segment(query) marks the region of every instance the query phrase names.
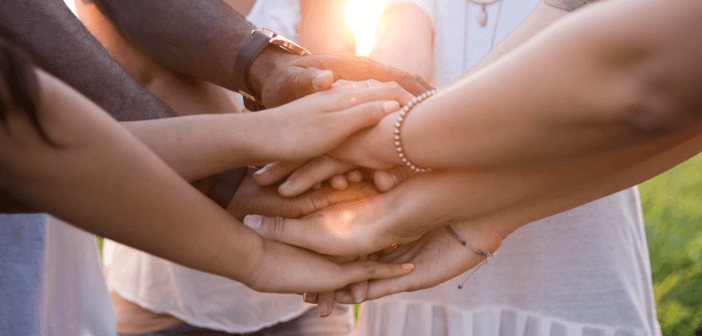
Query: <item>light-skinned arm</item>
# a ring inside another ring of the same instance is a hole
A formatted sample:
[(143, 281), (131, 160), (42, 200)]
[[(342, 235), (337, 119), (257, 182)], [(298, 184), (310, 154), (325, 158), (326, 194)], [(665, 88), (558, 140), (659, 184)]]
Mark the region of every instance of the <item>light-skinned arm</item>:
[(357, 130), (373, 125), (411, 99), (412, 95), (395, 83), (384, 83), (369, 87), (362, 85), (326, 90), (278, 107), (254, 113), (213, 114), (185, 116), (165, 120), (143, 121), (124, 124), (133, 134), (153, 150), (182, 176), (191, 181), (234, 168), (249, 165), (261, 165), (274, 161), (306, 160), (322, 154), (332, 149)]
[[(700, 121), (700, 98), (702, 90), (702, 45), (692, 42), (701, 39), (702, 24), (697, 18), (702, 12), (702, 3), (622, 0), (598, 3), (580, 10), (550, 26), (530, 40), (484, 69), (449, 87), (413, 108), (402, 125), (402, 146), (406, 154), (415, 164), (425, 167), (506, 167), (518, 164), (540, 164), (581, 159), (655, 140), (690, 128)], [(390, 115), (375, 127), (348, 142), (334, 154), (337, 158), (374, 168), (387, 168), (401, 164), (394, 147), (393, 130), (397, 115)]]
[(249, 230), (189, 185), (152, 152), (91, 101), (49, 74), (37, 69), (40, 92), (36, 104), (41, 128), (51, 143), (47, 142), (21, 111), (10, 109), (0, 135), (1, 156), (0, 186), (25, 203), (53, 214), (83, 229), (184, 265), (239, 281), (256, 290), (272, 292), (302, 292), (308, 290), (329, 290), (371, 277), (399, 276), (409, 273), (411, 266), (389, 265), (366, 262), (339, 265), (311, 252), (265, 240)]

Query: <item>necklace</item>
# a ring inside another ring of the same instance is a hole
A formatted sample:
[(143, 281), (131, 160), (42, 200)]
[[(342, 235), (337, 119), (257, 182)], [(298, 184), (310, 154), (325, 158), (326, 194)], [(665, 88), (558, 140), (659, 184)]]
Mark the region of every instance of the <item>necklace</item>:
[(482, 10), (479, 18), (479, 22), (481, 27), (486, 27), (487, 23), (487, 14), (486, 7), (493, 4), (501, 0), (490, 0), (483, 2), (476, 0), (467, 0), (468, 2), (476, 5), (480, 5), (482, 8)]
[[(465, 43), (469, 43), (468, 38), (469, 17), (469, 13), (468, 6), (466, 6), (465, 16), (464, 33), (463, 61), (463, 73), (466, 73), (468, 71), (467, 64), (467, 59), (468, 47)], [(496, 21), (495, 25), (493, 29), (493, 33), (491, 38), (490, 51), (492, 51), (495, 45), (496, 39), (496, 35), (501, 15), (502, 6), (504, 1), (499, 2), (498, 10), (496, 16)], [(500, 0), (496, 0), (491, 2), (487, 2), (482, 6), (486, 6), (495, 3)], [(476, 3), (475, 0), (466, 0), (470, 3)], [(485, 15), (485, 24), (487, 23), (486, 19), (487, 17)], [(483, 7), (483, 11), (485, 11), (485, 7)], [(436, 6), (436, 1), (434, 2), (435, 6)], [(486, 12), (483, 13), (486, 14)]]

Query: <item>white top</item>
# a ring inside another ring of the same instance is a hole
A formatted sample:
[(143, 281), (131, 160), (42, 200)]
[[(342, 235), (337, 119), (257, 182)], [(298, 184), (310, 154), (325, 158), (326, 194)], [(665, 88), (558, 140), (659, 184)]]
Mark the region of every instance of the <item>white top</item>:
[(111, 303), (102, 273), (95, 236), (45, 214), (0, 215), (0, 303), (0, 335), (47, 335), (110, 336), (116, 335), (116, 323)]
[[(661, 335), (656, 318), (647, 245), (637, 188), (631, 188), (564, 213), (532, 223), (516, 231), (505, 240), (498, 255), (473, 275), (462, 291), (456, 288), (466, 277), (468, 272), (432, 289), (398, 294), (363, 304), (359, 325), (359, 335), (424, 335), (428, 336), (455, 335), (522, 335), (526, 336), (579, 335)], [(487, 27), (479, 27), (480, 6), (471, 4), (464, 0), (409, 0), (429, 14), (435, 25), (435, 77), (438, 85), (443, 85), (458, 77), (488, 53), (494, 40), (497, 44), (522, 22), (540, 0), (504, 0), (487, 7)]]
[[(237, 282), (184, 267), (122, 245), (107, 243), (105, 250), (105, 262), (111, 261), (108, 283), (120, 296), (153, 312), (169, 314), (192, 325), (235, 333), (253, 332), (280, 322), (292, 320), (313, 307), (304, 303), (300, 295), (267, 294), (256, 292)], [(299, 0), (267, 0), (256, 2), (246, 19), (256, 26), (268, 28), (291, 39), (297, 39), (296, 26), (300, 19)]]
[(100, 263), (96, 237), (92, 234), (74, 227), (51, 216), (46, 215), (46, 222), (41, 295), (39, 314), (41, 335), (77, 335), (81, 336), (96, 335), (116, 335), (116, 320)]

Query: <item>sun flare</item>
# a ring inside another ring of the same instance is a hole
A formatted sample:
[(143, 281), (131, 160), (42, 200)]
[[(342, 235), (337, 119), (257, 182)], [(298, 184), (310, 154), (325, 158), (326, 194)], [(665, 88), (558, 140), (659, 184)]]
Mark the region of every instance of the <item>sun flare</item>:
[(359, 55), (368, 56), (376, 45), (376, 41), (374, 35), (379, 23), (380, 18), (386, 4), (386, 0), (348, 0), (345, 6), (344, 11), (345, 20), (355, 35), (356, 39), (356, 53)]

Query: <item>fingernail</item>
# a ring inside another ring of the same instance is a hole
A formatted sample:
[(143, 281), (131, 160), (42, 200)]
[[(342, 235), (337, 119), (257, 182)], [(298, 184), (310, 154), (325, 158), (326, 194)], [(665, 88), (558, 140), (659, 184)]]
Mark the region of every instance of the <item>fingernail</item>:
[(326, 317), (330, 315), (332, 307), (331, 306), (328, 302), (324, 301), (326, 302), (321, 302), (318, 307), (318, 312), (320, 317)]
[(311, 295), (307, 294), (309, 293), (304, 293), (303, 296), (303, 301), (307, 303), (311, 303), (313, 301)]
[(387, 101), (382, 104), (382, 106), (383, 108), (386, 113), (392, 112), (397, 110), (400, 106), (398, 102), (396, 101)]
[(267, 174), (269, 169), (267, 165), (262, 168), (258, 170), (253, 174), (261, 176)]
[(292, 186), (293, 185), (291, 181), (289, 180), (279, 186), (279, 190), (288, 189), (290, 189)]
[(355, 303), (361, 303), (363, 300), (363, 289), (357, 286), (353, 289), (352, 294), (353, 298)]
[(262, 222), (262, 217), (258, 215), (248, 215), (244, 218), (243, 222), (246, 226), (254, 230), (258, 230), (261, 226)]
[(319, 90), (321, 88), (330, 86), (332, 81), (333, 81), (333, 72), (329, 70), (325, 70), (316, 76), (313, 80), (313, 85), (315, 90)]
[(415, 268), (414, 264), (410, 263), (404, 263), (406, 264), (402, 264), (402, 268), (406, 270), (413, 270)]

